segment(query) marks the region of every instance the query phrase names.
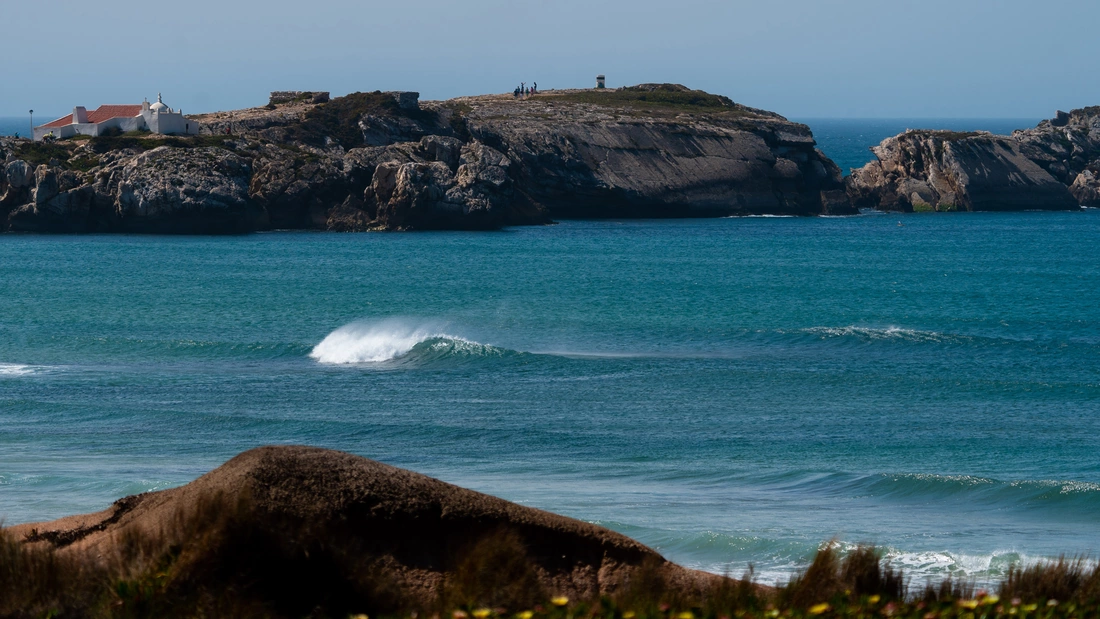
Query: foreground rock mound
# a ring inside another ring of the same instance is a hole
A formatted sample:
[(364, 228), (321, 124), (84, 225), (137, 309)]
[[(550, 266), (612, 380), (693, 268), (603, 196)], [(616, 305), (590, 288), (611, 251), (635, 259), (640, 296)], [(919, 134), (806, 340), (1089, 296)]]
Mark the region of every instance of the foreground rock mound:
[(321, 606), (329, 614), (441, 608), (463, 604), (503, 606), (514, 611), (559, 594), (582, 600), (617, 592), (639, 579), (657, 580), (684, 591), (702, 591), (725, 579), (673, 565), (645, 546), (604, 528), (519, 505), (350, 454), (308, 447), (263, 447), (242, 454), (184, 487), (123, 498), (103, 512), (14, 527), (8, 530), (30, 548), (55, 550), (59, 556), (118, 565), (125, 582), (154, 578), (162, 596), (179, 604), (206, 604), (210, 608), (251, 604), (277, 615), (304, 615)]
[(818, 150), (809, 128), (767, 111), (742, 106), (724, 97), (669, 84), (651, 84), (615, 90), (554, 91), (522, 98), (493, 95), (420, 103), (417, 93), (357, 93), (320, 102), (308, 97), (258, 108), (190, 117), (204, 128), (201, 136), (173, 137), (145, 134), (69, 139), (50, 144), (0, 138), (0, 230), (55, 232), (120, 231), (126, 232), (229, 233), (271, 229), (374, 230), (493, 229), (509, 225), (543, 224), (555, 217), (694, 217), (745, 214), (815, 214), (851, 212), (838, 167)]
[(1100, 165), (1100, 107), (1060, 113), (1055, 119), (1044, 121), (1033, 129), (1015, 131), (1012, 136), (998, 136), (986, 132), (910, 131), (885, 140), (873, 150), (876, 160), (853, 172), (847, 180), (847, 192), (854, 207), (902, 211), (1070, 210), (1100, 204), (1100, 185), (1096, 181)]

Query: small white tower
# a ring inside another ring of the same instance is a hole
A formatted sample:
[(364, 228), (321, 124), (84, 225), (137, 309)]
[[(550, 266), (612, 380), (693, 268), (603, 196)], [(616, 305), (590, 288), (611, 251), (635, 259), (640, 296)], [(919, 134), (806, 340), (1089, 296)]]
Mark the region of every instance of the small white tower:
[(163, 103), (161, 93), (158, 93), (158, 97), (157, 102), (152, 104), (150, 107), (150, 109), (157, 112), (161, 112), (170, 111), (167, 105)]
[(596, 76), (596, 89), (605, 89), (605, 76), (602, 74)]

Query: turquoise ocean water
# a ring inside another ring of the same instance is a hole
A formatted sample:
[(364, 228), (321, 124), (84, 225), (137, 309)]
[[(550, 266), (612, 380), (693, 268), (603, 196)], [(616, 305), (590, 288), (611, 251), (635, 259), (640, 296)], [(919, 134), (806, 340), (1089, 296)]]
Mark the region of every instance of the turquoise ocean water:
[(685, 565), (739, 574), (752, 561), (764, 582), (785, 578), (825, 540), (878, 543), (918, 581), (958, 572), (984, 579), (1000, 575), (1012, 561), (1100, 550), (1100, 212), (874, 215), (845, 218), (753, 218), (673, 221), (576, 221), (490, 233), (355, 234), (271, 233), (238, 237), (0, 236), (0, 514), (11, 524), (101, 509), (120, 496), (185, 483), (248, 447), (298, 442), (347, 450), (503, 497), (602, 524), (635, 537)]
[[(21, 137), (28, 137), (30, 134), (30, 115), (19, 117), (0, 117), (0, 136), (12, 136), (17, 134)], [(60, 117), (62, 115), (50, 115), (48, 114), (40, 116), (36, 114), (34, 118), (34, 125), (40, 125)]]

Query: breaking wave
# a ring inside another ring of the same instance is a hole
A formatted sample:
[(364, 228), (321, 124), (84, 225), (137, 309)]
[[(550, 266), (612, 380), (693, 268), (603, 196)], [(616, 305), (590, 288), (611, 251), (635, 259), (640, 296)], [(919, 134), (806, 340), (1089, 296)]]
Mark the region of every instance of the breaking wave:
[(47, 371), (46, 367), (18, 364), (0, 363), (0, 378), (19, 377), (29, 376), (41, 374)]
[(521, 353), (469, 340), (460, 336), (445, 333), (442, 326), (429, 324), (414, 325), (401, 321), (391, 320), (378, 323), (353, 323), (336, 329), (313, 348), (309, 356), (320, 363), (337, 365), (356, 364), (377, 364), (399, 362), (426, 362), (450, 358), (469, 358), (502, 357)]

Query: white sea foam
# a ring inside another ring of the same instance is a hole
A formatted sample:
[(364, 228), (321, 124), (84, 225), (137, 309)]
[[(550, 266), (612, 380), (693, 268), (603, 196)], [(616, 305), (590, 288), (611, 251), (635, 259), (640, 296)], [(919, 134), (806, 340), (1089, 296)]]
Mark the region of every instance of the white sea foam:
[(1100, 484), (1092, 482), (1078, 481), (1048, 480), (1024, 480), (1020, 481), (1014, 481), (1009, 484), (1015, 488), (1022, 488), (1035, 487), (1056, 490), (1061, 494), (1065, 495), (1084, 494), (1094, 493), (1100, 491)]
[(414, 324), (399, 320), (387, 320), (376, 323), (353, 323), (336, 329), (313, 348), (309, 356), (322, 363), (335, 364), (377, 363), (397, 359), (411, 352), (417, 344), (437, 339), (476, 346), (476, 342), (444, 333), (440, 325), (430, 324)]
[(42, 368), (34, 366), (18, 364), (0, 363), (0, 378), (5, 377), (17, 377), (33, 375), (41, 372)]
[[(936, 584), (947, 578), (973, 581), (979, 588), (992, 586), (1002, 580), (1012, 565), (1025, 566), (1043, 562), (1056, 561), (1057, 557), (1026, 554), (1010, 549), (1000, 549), (984, 554), (957, 552), (945, 550), (904, 550), (886, 547), (882, 558), (896, 569), (900, 569), (915, 589), (929, 583)], [(771, 553), (765, 548), (757, 549), (755, 563), (755, 581), (765, 584), (781, 585), (787, 582), (796, 574), (807, 567), (809, 559), (785, 554), (790, 549), (781, 544)], [(709, 563), (689, 560), (683, 562), (690, 567), (714, 573), (740, 575), (749, 564), (735, 561), (730, 563)], [(830, 544), (843, 556), (855, 550), (860, 544), (843, 541), (834, 541)], [(1098, 563), (1095, 559), (1083, 557), (1084, 564), (1090, 568)]]
[(891, 340), (915, 342), (937, 342), (961, 339), (969, 339), (962, 336), (952, 335), (939, 332), (908, 329), (892, 326), (882, 328), (860, 327), (854, 325), (843, 327), (815, 327), (802, 330), (806, 333), (820, 336), (824, 338), (847, 337), (856, 337), (868, 340)]
[[(1009, 549), (994, 551), (988, 554), (973, 554), (942, 551), (906, 552), (895, 550), (888, 550), (884, 557), (893, 567), (902, 569), (905, 574), (911, 577), (914, 585), (926, 581), (937, 582), (947, 577), (969, 579), (974, 580), (978, 586), (989, 586), (1001, 581), (1013, 565), (1026, 566), (1044, 562), (1056, 561), (1058, 557), (1048, 557), (1025, 554)], [(1095, 560), (1084, 558), (1084, 562), (1089, 568), (1097, 564)]]

